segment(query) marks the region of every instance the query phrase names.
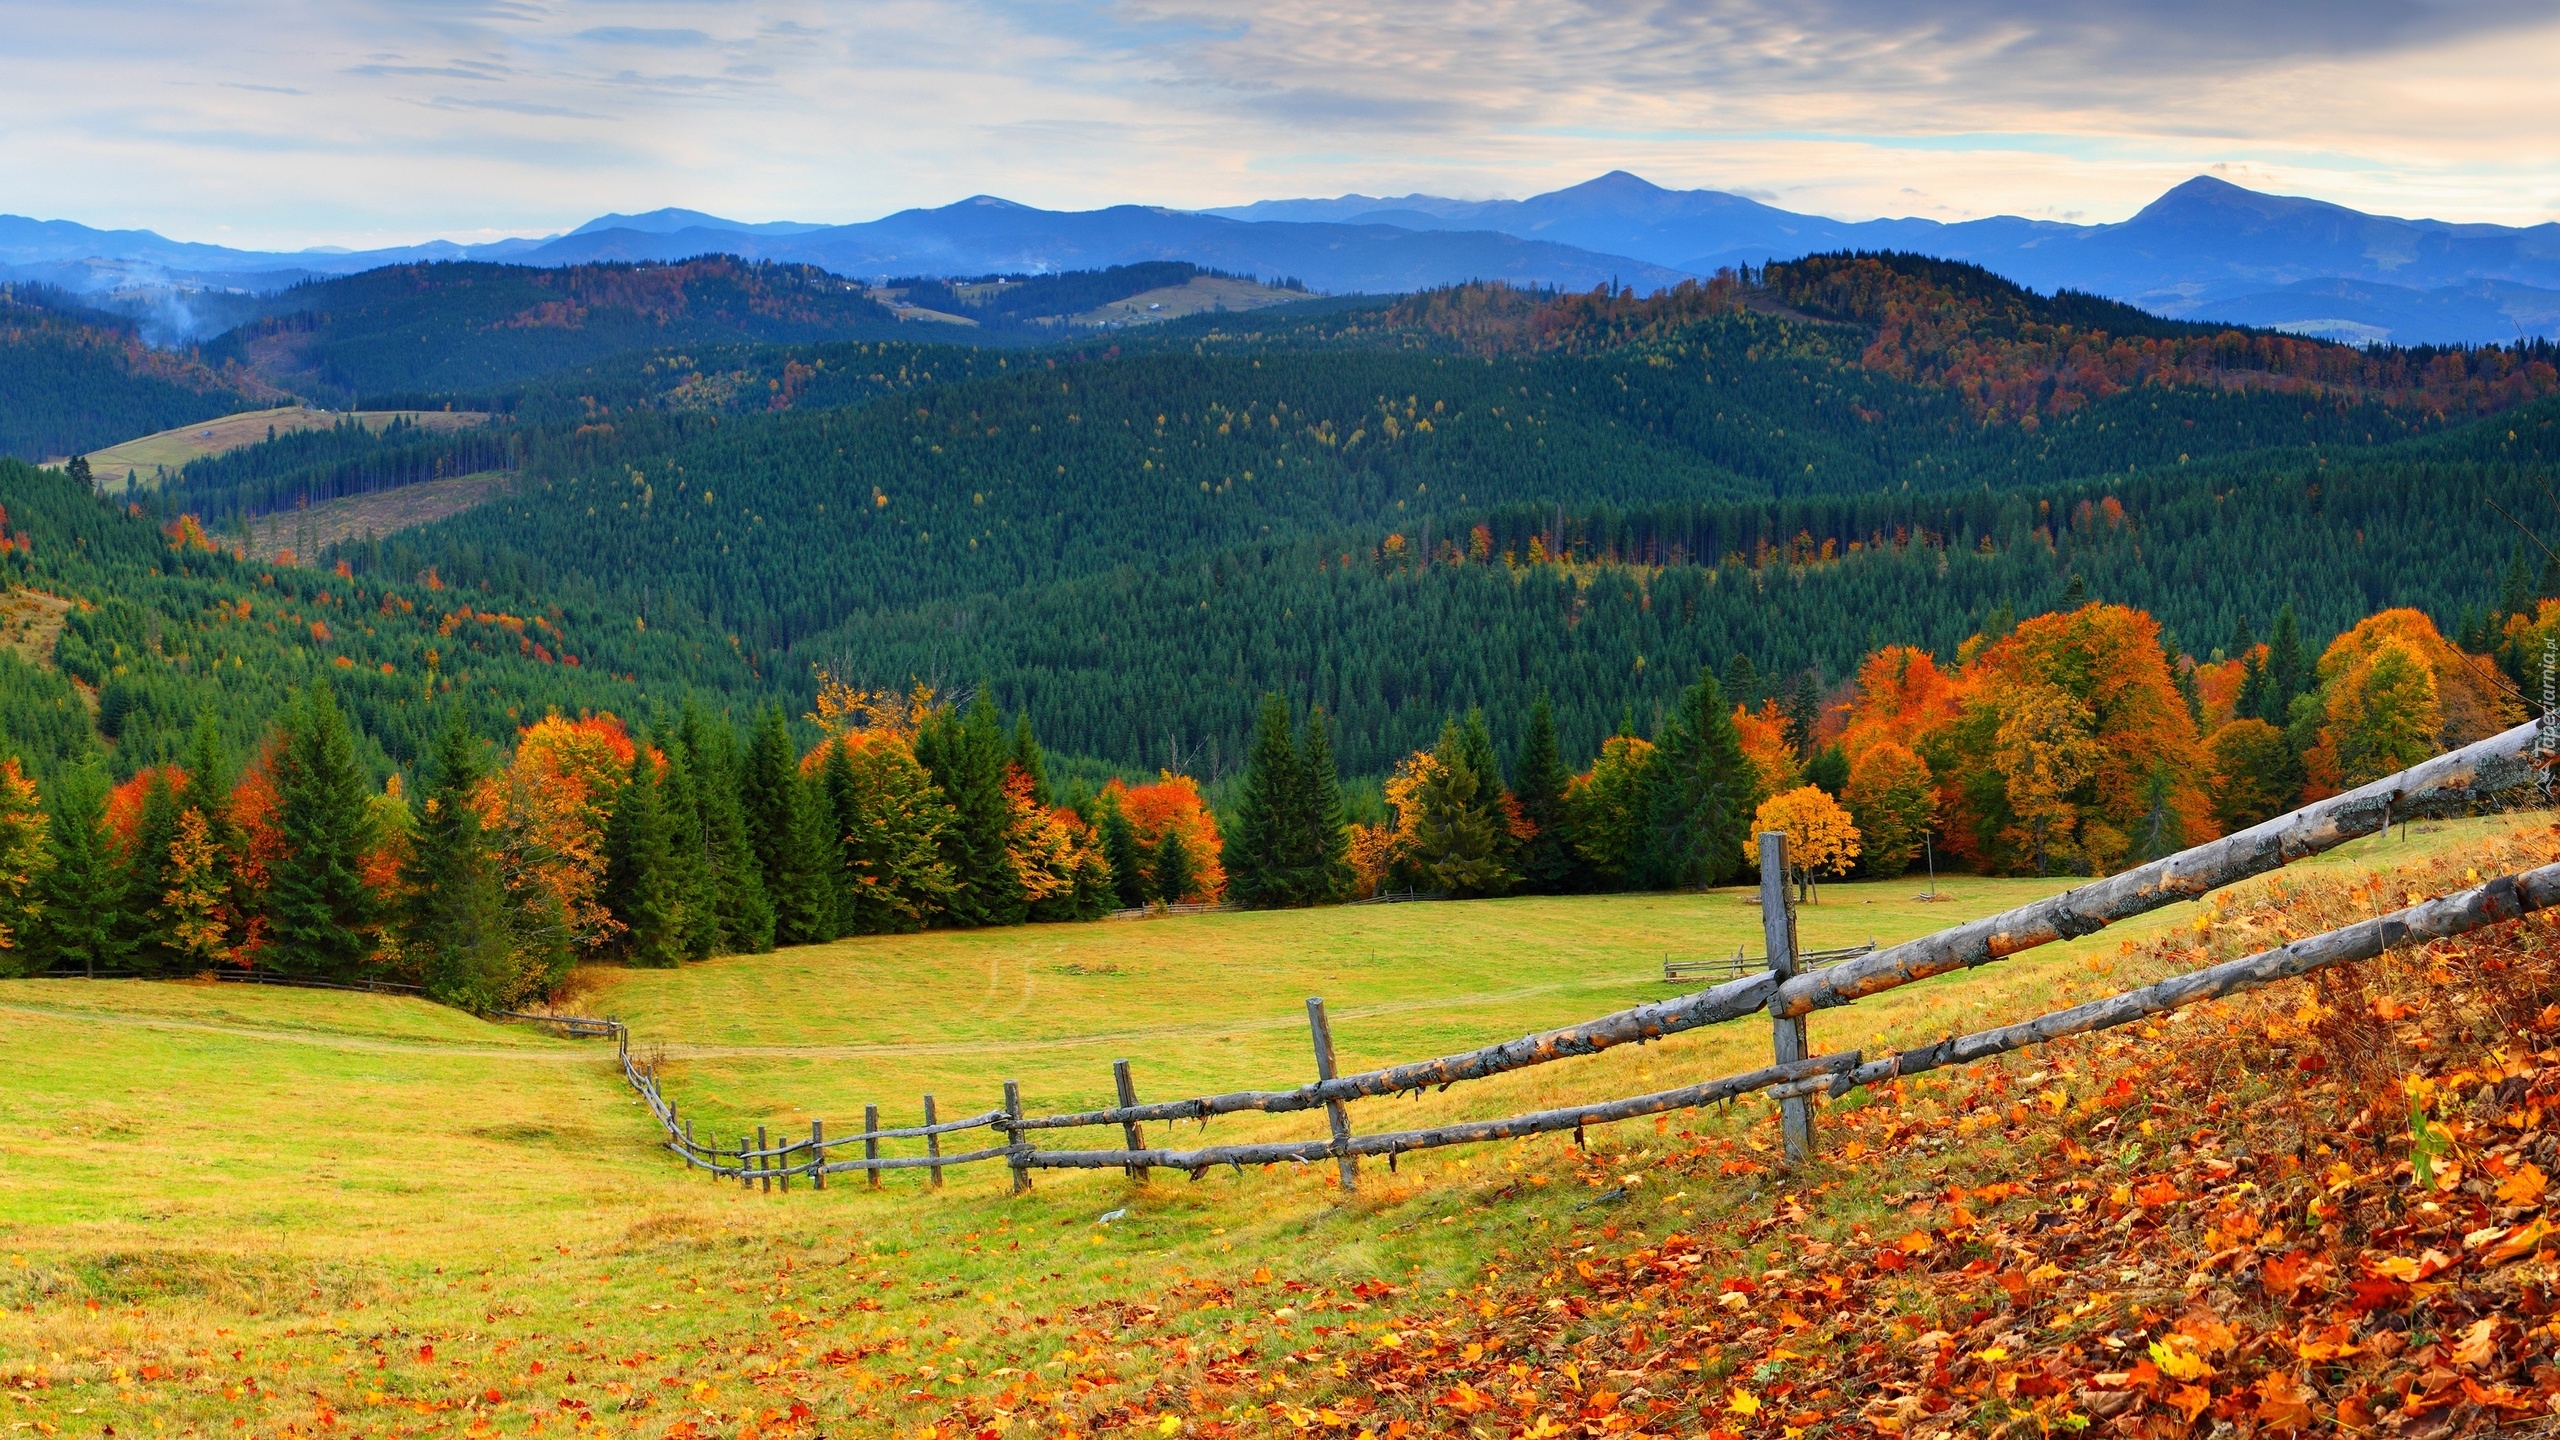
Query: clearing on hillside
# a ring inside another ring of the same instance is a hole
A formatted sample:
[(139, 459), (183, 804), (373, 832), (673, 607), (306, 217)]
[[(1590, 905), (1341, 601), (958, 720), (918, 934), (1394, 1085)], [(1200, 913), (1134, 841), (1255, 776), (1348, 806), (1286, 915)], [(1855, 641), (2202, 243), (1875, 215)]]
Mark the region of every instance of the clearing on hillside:
[[(379, 431), (399, 418), (433, 431), (458, 430), (485, 423), (489, 416), (479, 411), (380, 411), (336, 412), (303, 405), (247, 411), (124, 441), (86, 454), (101, 489), (114, 494), (129, 483), (148, 484), (198, 458), (242, 448), (270, 438), (297, 430), (331, 427), (351, 418)], [(48, 462), (49, 468), (61, 468), (62, 460)]]
[(1121, 325), (1174, 319), (1210, 311), (1246, 311), (1308, 299), (1305, 293), (1271, 287), (1250, 280), (1197, 274), (1182, 285), (1159, 288), (1111, 302), (1063, 321), (1070, 327)]
[(408, 485), (368, 494), (348, 496), (293, 510), (274, 512), (249, 520), (245, 552), (253, 559), (309, 564), (325, 547), (423, 525), (469, 510), (492, 497), (509, 477), (506, 471), (486, 471)]

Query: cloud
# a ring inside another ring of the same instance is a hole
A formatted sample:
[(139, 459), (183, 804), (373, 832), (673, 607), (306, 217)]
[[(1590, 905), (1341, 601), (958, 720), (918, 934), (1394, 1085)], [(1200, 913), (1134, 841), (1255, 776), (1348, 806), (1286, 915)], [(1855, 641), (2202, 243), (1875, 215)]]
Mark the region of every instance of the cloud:
[(711, 44), (711, 37), (701, 30), (654, 28), (627, 26), (605, 26), (580, 31), (575, 38), (596, 44), (674, 48), (692, 48)]
[(219, 25), (182, 0), (4, 1), (11, 26), (0, 81), (15, 101), (0, 183), (18, 208), (279, 246), (406, 243), (456, 231), (557, 232), (598, 214), (677, 204), (751, 219), (856, 220), (983, 191), (1062, 209), (1140, 203), (1193, 207), (1296, 194), (1528, 194), (1624, 167), (1666, 185), (1707, 186), (1829, 214), (2124, 216), (2173, 183), (2221, 164), (2243, 182), (2398, 213), (2519, 222), (2560, 216), (2560, 121), (2544, 98), (2560, 23), (2543, 0), (1736, 0), (1292, 0), (350, 0), (237, 0)]

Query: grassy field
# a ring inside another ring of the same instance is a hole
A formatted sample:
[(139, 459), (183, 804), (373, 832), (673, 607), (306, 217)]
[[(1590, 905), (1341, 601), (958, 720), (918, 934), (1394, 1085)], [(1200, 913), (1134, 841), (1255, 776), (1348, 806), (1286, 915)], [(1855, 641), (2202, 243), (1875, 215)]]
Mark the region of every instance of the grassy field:
[(368, 494), (347, 496), (295, 510), (276, 512), (250, 520), (247, 553), (254, 559), (275, 560), (289, 551), (307, 563), (329, 545), (393, 533), (461, 513), (487, 500), (505, 480), (505, 472), (488, 471), (417, 483)]
[(1167, 320), (1209, 311), (1246, 311), (1307, 298), (1302, 293), (1274, 288), (1248, 280), (1195, 275), (1181, 286), (1163, 287), (1110, 303), (1074, 317), (1069, 323), (1084, 326)]
[(270, 428), (277, 434), (336, 425), (350, 415), (377, 430), (402, 417), (432, 430), (462, 429), (484, 422), (488, 416), (477, 412), (415, 411), (334, 412), (303, 406), (248, 411), (132, 439), (88, 453), (87, 458), (102, 487), (113, 493), (129, 483), (147, 483), (200, 457), (228, 452), (268, 439)]
[[(1704, 1135), (1766, 1151), (1763, 1104), (1595, 1131), (1587, 1160), (1563, 1137), (1412, 1157), (1345, 1198), (1327, 1166), (1150, 1179), (1042, 1172), (1030, 1197), (1010, 1198), (1001, 1164), (956, 1171), (938, 1194), (913, 1172), (817, 1194), (750, 1192), (679, 1169), (613, 1071), (609, 1051), (394, 998), (177, 984), (0, 981), (0, 1384), (16, 1420), (52, 1433), (518, 1433), (605, 1425), (652, 1434), (950, 1433), (956, 1404), (1013, 1415), (1045, 1388), (1060, 1429), (1133, 1423), (1170, 1435), (1220, 1398), (1161, 1394), (1157, 1376), (1214, 1344), (1260, 1354), (1243, 1399), (1290, 1384), (1287, 1354), (1365, 1311), (1379, 1284), (1452, 1295), (1582, 1222), (1590, 1182), (1625, 1171), (1609, 1233), (1775, 1204), (1765, 1173), (1693, 1194), (1642, 1190), (1648, 1156)], [(1145, 1097), (1299, 1082), (1310, 1072), (1302, 1001), (1326, 996), (1346, 1067), (1423, 1058), (1661, 996), (1660, 959), (1756, 948), (1757, 914), (1737, 892), (1368, 907), (874, 939), (657, 972), (594, 972), (571, 1008), (623, 1017), (688, 1112), (721, 1129), (856, 1130), (866, 1101), (903, 1123), (930, 1089), (949, 1116), (988, 1108), (1011, 1077), (1036, 1111), (1105, 1101), (1112, 1057), (1132, 1058)], [(1916, 1042), (2123, 986), (2125, 942), (2198, 921), (2184, 904), (2133, 925), (1814, 1017), (1817, 1048)], [(1407, 1100), (1353, 1106), (1364, 1130), (1659, 1088), (1766, 1061), (1767, 1029), (1749, 1022)], [(2055, 883), (1956, 879), (1940, 905), (1913, 904), (1917, 882), (1833, 886), (1801, 923), (1807, 945), (1908, 937), (2053, 891)], [(2361, 842), (2314, 865), (2329, 871), (2384, 866), (2507, 826), (2480, 820)], [(1320, 1117), (1219, 1120), (1212, 1140), (1313, 1133)], [(1904, 1178), (1819, 1168), (1800, 1182), (1871, 1187), (1879, 1207)], [(1172, 1328), (1132, 1340), (1137, 1311)]]

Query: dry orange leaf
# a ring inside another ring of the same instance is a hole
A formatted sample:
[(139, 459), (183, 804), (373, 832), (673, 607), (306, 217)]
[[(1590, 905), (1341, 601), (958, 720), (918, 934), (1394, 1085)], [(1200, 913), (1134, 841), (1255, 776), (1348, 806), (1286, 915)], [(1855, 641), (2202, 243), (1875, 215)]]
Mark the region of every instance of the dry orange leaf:
[(1917, 1255), (1925, 1252), (1931, 1248), (1933, 1243), (1927, 1232), (1915, 1231), (1908, 1234), (1897, 1242), (1897, 1248), (1907, 1254)]
[(2497, 1198), (2509, 1204), (2528, 1205), (2539, 1202), (2548, 1184), (2547, 1175), (2537, 1166), (2528, 1162), (2510, 1175), (2496, 1190)]
[(2496, 1331), (2498, 1322), (2495, 1317), (2485, 1317), (2471, 1325), (2453, 1349), (2452, 1358), (2459, 1365), (2473, 1369), (2489, 1363), (2497, 1357)]

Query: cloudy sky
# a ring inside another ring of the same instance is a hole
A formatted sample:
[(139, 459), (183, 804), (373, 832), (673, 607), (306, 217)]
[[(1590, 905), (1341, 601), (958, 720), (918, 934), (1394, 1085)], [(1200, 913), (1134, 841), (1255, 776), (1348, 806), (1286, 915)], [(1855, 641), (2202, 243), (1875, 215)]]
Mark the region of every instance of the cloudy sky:
[(2560, 108), (2548, 103), (2560, 53), (2560, 9), (2545, 0), (1458, 0), (1436, 5), (1359, 0), (328, 0), (0, 0), (0, 210), (260, 248), (552, 233), (600, 213), (682, 205), (746, 219), (859, 220), (984, 192), (1063, 209), (1132, 201), (1190, 207), (1350, 191), (1520, 197), (1623, 167), (1667, 186), (1724, 188), (1825, 215), (2117, 219), (2193, 173), (2392, 213), (2521, 224), (2560, 218)]

